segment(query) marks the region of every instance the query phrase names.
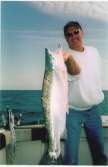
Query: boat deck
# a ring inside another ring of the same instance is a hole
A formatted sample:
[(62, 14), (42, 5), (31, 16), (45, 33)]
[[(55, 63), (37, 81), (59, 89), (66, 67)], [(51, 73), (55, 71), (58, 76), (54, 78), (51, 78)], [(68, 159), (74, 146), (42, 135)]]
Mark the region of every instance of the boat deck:
[[(16, 155), (15, 160), (13, 164), (16, 165), (35, 165), (39, 164), (40, 161), (42, 156), (43, 156), (44, 149), (45, 147), (44, 143), (43, 143), (40, 141), (26, 141), (22, 142), (18, 142), (17, 144), (16, 151)], [(90, 154), (88, 146), (85, 140), (86, 139), (81, 139), (80, 149), (79, 153), (80, 165), (92, 165), (91, 157)], [(106, 140), (105, 143), (105, 144), (107, 152), (108, 152), (108, 144)], [(62, 154), (63, 152), (64, 142), (63, 144), (63, 142), (61, 143), (62, 147)]]
[[(15, 165), (37, 165), (39, 164), (41, 159), (44, 155), (44, 153), (46, 149), (47, 145), (45, 141), (40, 140), (36, 140), (36, 139), (37, 138), (33, 137), (33, 133), (35, 133), (35, 131), (31, 131), (31, 129), (17, 129), (16, 132), (17, 138), (15, 159), (13, 163)], [(83, 128), (82, 129), (81, 137), (80, 141), (79, 158), (79, 164), (82, 165), (92, 165), (92, 161), (91, 157), (90, 152)], [(105, 151), (108, 157), (108, 128), (104, 127), (106, 128), (103, 128), (104, 132), (104, 139), (105, 147)], [(61, 141), (61, 145), (62, 155), (64, 155), (64, 145), (65, 139), (62, 139)], [(31, 139), (32, 137), (32, 141)]]
[[(45, 127), (43, 126), (32, 125), (28, 126), (27, 125), (25, 126), (20, 126), (15, 128), (16, 140), (16, 147), (15, 154), (13, 154), (14, 159), (13, 160), (10, 151), (9, 153), (8, 147), (10, 144), (8, 143), (11, 143), (10, 131), (2, 130), (1, 129), (0, 133), (4, 133), (6, 137), (6, 147), (0, 150), (0, 165), (6, 164), (21, 165), (36, 165), (40, 164), (40, 161), (44, 155), (45, 152), (47, 148), (47, 142), (45, 132)], [(79, 165), (92, 165), (92, 161), (90, 151), (88, 145), (83, 127), (82, 128), (80, 141), (79, 156)], [(108, 158), (108, 126), (104, 125), (103, 128), (104, 133), (104, 137), (105, 151)], [(61, 140), (61, 148), (62, 156), (64, 156), (64, 148), (65, 138), (65, 134), (64, 134)]]

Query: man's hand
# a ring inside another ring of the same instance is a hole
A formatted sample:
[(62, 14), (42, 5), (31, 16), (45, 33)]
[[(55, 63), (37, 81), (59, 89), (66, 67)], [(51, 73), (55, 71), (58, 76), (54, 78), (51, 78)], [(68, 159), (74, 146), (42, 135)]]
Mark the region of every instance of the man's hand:
[(65, 62), (69, 60), (68, 59), (71, 57), (70, 53), (66, 52), (67, 51), (62, 51), (64, 60)]
[(74, 60), (73, 56), (69, 53), (64, 51), (62, 51), (64, 60), (67, 67), (68, 73), (72, 74), (70, 75), (75, 75), (79, 74), (81, 70), (78, 63)]

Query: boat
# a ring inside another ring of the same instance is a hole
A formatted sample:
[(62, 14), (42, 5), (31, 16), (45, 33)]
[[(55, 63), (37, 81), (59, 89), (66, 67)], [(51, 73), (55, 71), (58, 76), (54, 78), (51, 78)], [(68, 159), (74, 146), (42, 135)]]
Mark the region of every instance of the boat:
[[(8, 109), (6, 116), (2, 115), (3, 124), (0, 128), (0, 165), (44, 165), (46, 164), (45, 159), (45, 157), (47, 153), (47, 149), (48, 137), (44, 122), (41, 120), (38, 122), (24, 124), (23, 122), (21, 125), (21, 118), (22, 114), (16, 115), (12, 110)], [(86, 138), (85, 133), (82, 125), (82, 130), (81, 135), (79, 153), (79, 165), (92, 165), (92, 161), (90, 152), (88, 144)], [(104, 133), (105, 152), (108, 156), (108, 116), (106, 115), (102, 115), (102, 122)], [(61, 139), (61, 146), (62, 158), (64, 155), (64, 146), (66, 137), (66, 133), (64, 133)], [(63, 165), (63, 160), (61, 159), (59, 163), (59, 165)], [(30, 114), (34, 116), (34, 112)]]

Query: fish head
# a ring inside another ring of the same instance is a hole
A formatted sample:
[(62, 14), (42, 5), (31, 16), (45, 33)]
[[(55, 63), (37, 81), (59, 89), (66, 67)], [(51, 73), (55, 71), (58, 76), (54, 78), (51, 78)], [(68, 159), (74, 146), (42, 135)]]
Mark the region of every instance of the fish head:
[(57, 51), (51, 53), (52, 58), (52, 62), (53, 70), (61, 72), (59, 71), (66, 71), (66, 67), (64, 61), (63, 55), (61, 50), (57, 50)]
[(48, 71), (66, 71), (66, 67), (64, 61), (63, 55), (61, 50), (60, 49), (53, 52), (46, 48), (45, 51), (45, 55), (46, 69)]

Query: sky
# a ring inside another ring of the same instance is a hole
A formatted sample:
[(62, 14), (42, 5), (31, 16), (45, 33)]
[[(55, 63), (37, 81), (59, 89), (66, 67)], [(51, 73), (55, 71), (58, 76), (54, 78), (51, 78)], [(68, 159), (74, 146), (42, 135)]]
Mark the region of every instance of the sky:
[(73, 20), (79, 21), (83, 28), (84, 32), (84, 44), (96, 47), (99, 51), (100, 55), (102, 59), (102, 86), (104, 90), (108, 90), (108, 36), (108, 2), (92, 1), (70, 1), (72, 2), (66, 1), (59, 2), (55, 1), (47, 1), (43, 2), (39, 1), (2, 1), (1, 4), (1, 58), (1, 66), (0, 71), (1, 75), (0, 82), (0, 89), (19, 90), (37, 90), (42, 88), (42, 84), (44, 72), (45, 64), (45, 56), (44, 52), (45, 48), (49, 48), (52, 50), (56, 50), (60, 42), (64, 50), (68, 50), (68, 47), (63, 35), (63, 27), (68, 21)]

